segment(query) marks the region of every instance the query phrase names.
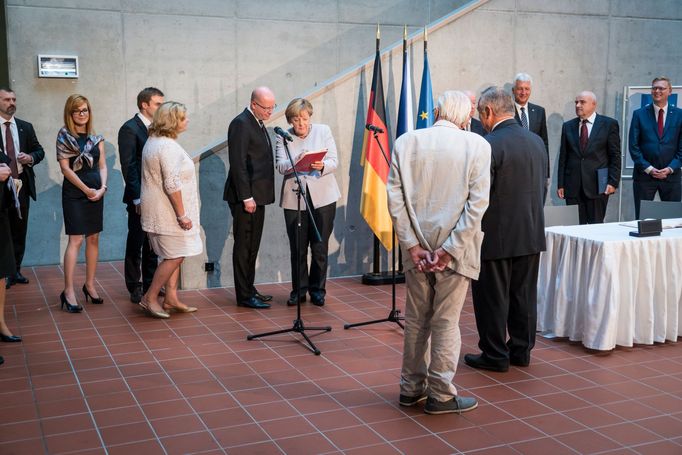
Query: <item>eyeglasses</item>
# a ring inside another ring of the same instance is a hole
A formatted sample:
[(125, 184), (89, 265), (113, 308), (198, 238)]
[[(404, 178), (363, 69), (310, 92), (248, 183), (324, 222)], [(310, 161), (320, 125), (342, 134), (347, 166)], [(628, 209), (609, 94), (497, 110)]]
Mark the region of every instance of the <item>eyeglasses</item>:
[(653, 91), (664, 91), (668, 90), (668, 87), (654, 86), (650, 89)]
[(81, 115), (81, 116), (90, 114), (89, 113), (89, 109), (87, 108), (83, 108), (85, 109), (71, 111), (73, 115)]
[(277, 108), (277, 104), (272, 105), (274, 106), (266, 107), (254, 100), (253, 102), (262, 109), (266, 111), (272, 111)]

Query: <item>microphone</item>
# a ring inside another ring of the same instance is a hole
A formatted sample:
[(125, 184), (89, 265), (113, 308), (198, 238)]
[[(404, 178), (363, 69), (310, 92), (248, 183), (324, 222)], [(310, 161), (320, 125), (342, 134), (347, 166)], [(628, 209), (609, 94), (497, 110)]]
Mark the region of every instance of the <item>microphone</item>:
[(383, 129), (372, 124), (367, 124), (366, 127), (367, 130), (380, 134), (385, 132), (384, 131)]
[(285, 140), (289, 142), (293, 142), (293, 139), (289, 133), (284, 130), (280, 127), (275, 127), (274, 130), (275, 134), (279, 135), (280, 136)]

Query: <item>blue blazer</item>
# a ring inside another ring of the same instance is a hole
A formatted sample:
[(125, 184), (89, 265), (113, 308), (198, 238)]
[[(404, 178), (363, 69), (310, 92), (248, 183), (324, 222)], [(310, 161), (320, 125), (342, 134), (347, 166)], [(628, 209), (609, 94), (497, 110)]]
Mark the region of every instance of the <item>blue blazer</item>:
[(660, 169), (668, 167), (672, 168), (674, 173), (666, 178), (680, 180), (682, 161), (682, 110), (669, 105), (669, 110), (664, 127), (663, 135), (659, 138), (657, 119), (655, 118), (653, 105), (649, 104), (634, 111), (629, 132), (629, 152), (635, 164), (634, 180), (646, 180), (652, 178), (643, 171), (650, 166)]

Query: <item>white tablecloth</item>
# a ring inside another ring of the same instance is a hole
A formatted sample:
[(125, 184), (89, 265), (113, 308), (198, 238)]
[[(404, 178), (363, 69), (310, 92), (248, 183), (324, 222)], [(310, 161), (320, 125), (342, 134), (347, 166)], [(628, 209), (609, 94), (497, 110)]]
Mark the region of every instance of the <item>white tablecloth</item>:
[(599, 225), (559, 226), (546, 228), (547, 250), (541, 256), (538, 284), (538, 330), (583, 343), (588, 349), (611, 350), (617, 345), (628, 346), (676, 340), (682, 333), (682, 229), (665, 229), (660, 237), (635, 238), (627, 234), (637, 228), (623, 226), (617, 223)]

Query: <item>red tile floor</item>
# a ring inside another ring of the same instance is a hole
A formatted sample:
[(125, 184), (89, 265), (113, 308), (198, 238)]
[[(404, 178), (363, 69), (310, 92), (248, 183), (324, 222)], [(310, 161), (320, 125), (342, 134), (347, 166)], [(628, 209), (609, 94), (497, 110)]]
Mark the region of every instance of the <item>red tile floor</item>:
[[(296, 310), (285, 305), (289, 284), (261, 285), (259, 290), (275, 295), (273, 308), (262, 312), (235, 307), (232, 289), (213, 289), (182, 292), (184, 301), (201, 309), (195, 314), (174, 315), (169, 321), (151, 319), (129, 302), (123, 283), (121, 263), (101, 263), (98, 272), (98, 290), (106, 304), (99, 306), (87, 304), (82, 314), (68, 314), (59, 310), (57, 297), (63, 286), (59, 267), (43, 267), (23, 270), (32, 283), (14, 286), (8, 293), (7, 321), (15, 333), (24, 337), (23, 343), (0, 343), (5, 362), (0, 368), (0, 455), (76, 453), (81, 454), (290, 453), (357, 453), (376, 454), (399, 453), (562, 454), (610, 453), (617, 454), (682, 454), (682, 342), (617, 350), (606, 356), (586, 352), (580, 345), (539, 338), (530, 368), (513, 368), (507, 373), (482, 373), (461, 364), (454, 381), (463, 393), (477, 396), (480, 408), (462, 415), (428, 416), (417, 408), (400, 408), (397, 404), (402, 335), (396, 324), (386, 323), (343, 331), (343, 323), (386, 317), (391, 300), (390, 286), (367, 287), (354, 278), (330, 280), (326, 307), (302, 306), (307, 325), (332, 325), (333, 331), (312, 337), (323, 353), (315, 357), (301, 343), (299, 334), (247, 341), (246, 334), (290, 327)], [(470, 299), (462, 315), (463, 353), (474, 352), (478, 340)], [(398, 286), (399, 308), (404, 298), (404, 287)]]

